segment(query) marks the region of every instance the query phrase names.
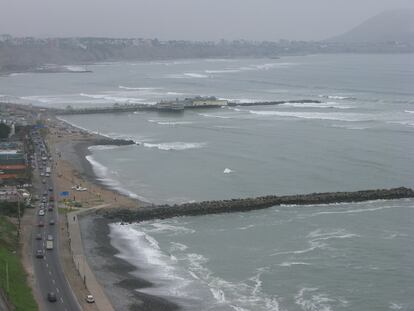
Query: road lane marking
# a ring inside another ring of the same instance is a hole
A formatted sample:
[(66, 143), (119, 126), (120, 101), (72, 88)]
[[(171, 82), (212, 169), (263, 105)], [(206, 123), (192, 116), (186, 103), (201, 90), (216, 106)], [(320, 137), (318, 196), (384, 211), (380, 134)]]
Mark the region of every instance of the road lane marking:
[(49, 269), (49, 275), (53, 274), (52, 273)]
[(60, 298), (62, 305), (63, 303), (63, 298), (62, 297)]
[(56, 288), (57, 293), (59, 293), (59, 288)]
[(48, 267), (48, 263), (46, 263), (46, 267)]
[(53, 279), (52, 278), (52, 283), (55, 284), (55, 280)]

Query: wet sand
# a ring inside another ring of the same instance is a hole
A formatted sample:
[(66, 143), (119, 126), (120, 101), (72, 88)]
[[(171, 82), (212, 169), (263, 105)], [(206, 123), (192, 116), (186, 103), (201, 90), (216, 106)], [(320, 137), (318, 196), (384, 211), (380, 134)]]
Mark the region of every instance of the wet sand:
[(104, 288), (107, 295), (117, 310), (125, 311), (129, 310), (156, 311), (171, 311), (180, 309), (177, 305), (165, 299), (139, 292), (139, 288), (147, 288), (154, 285), (150, 282), (132, 275), (131, 273), (139, 271), (136, 267), (121, 259), (115, 256), (119, 252), (110, 244), (108, 220), (100, 217), (90, 216), (84, 216), (80, 220), (81, 231), (85, 254), (88, 258), (88, 262), (100, 283)]
[[(92, 215), (80, 217), (81, 233), (84, 251), (89, 265), (92, 269), (97, 279), (116, 310), (163, 311), (172, 311), (180, 309), (178, 305), (166, 299), (148, 294), (140, 293), (139, 289), (154, 286), (149, 281), (138, 278), (136, 274), (138, 269), (127, 262), (115, 256), (119, 252), (110, 244), (108, 220)], [(70, 198), (82, 204), (81, 211), (97, 205), (106, 204), (112, 207), (137, 207), (149, 204), (116, 192), (101, 182), (94, 172), (92, 166), (86, 158), (91, 153), (88, 148), (97, 144), (102, 138), (98, 135), (81, 132), (69, 135), (63, 135), (59, 133), (52, 133), (49, 137), (49, 143), (55, 156), (57, 191), (70, 191)], [(79, 185), (89, 190), (81, 192), (70, 189), (74, 185)], [(77, 273), (76, 269), (73, 273)]]

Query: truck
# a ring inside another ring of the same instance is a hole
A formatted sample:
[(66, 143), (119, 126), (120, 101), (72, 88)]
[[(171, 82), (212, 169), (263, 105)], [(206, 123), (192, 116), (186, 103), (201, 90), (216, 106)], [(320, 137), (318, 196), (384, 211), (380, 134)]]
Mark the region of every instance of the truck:
[(49, 250), (53, 250), (53, 242), (54, 241), (48, 240), (46, 242), (46, 249)]
[(51, 167), (46, 167), (45, 173), (48, 174), (52, 173), (51, 172)]

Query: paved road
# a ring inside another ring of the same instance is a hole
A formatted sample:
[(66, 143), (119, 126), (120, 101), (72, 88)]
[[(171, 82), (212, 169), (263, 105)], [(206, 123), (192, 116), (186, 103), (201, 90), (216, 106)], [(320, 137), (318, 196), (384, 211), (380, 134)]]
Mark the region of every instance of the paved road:
[[(41, 182), (38, 185), (40, 199), (47, 198), (44, 210), (46, 215), (39, 216), (40, 206), (40, 202), (36, 208), (36, 225), (33, 229), (32, 240), (33, 262), (34, 272), (37, 285), (40, 294), (44, 300), (40, 310), (77, 311), (81, 309), (66, 279), (62, 269), (59, 257), (59, 223), (56, 199), (53, 203), (49, 201), (50, 195), (58, 196), (54, 191), (49, 191), (50, 189), (54, 190), (52, 177), (39, 176)], [(40, 174), (40, 172), (45, 172), (46, 167), (52, 167), (49, 159), (43, 162), (41, 153), (44, 148), (42, 143), (36, 147), (36, 152), (35, 159), (37, 168), (33, 174)], [(53, 237), (53, 250), (46, 250), (47, 236), (50, 235)], [(47, 296), (49, 292), (53, 292), (56, 296), (57, 302), (49, 302)], [(44, 258), (36, 258), (36, 252), (41, 249), (44, 254)], [(36, 237), (39, 233), (43, 239), (37, 241)], [(44, 223), (43, 227), (38, 226), (39, 221)], [(50, 212), (48, 209), (49, 205), (54, 207)], [(52, 219), (55, 224), (49, 223)]]

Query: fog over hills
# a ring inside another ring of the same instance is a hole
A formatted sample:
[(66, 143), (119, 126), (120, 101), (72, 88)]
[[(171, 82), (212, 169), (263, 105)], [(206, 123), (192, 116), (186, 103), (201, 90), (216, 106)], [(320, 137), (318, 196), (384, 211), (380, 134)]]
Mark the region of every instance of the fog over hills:
[(0, 35), (0, 74), (29, 71), (44, 72), (63, 72), (61, 67), (52, 68), (43, 66), (47, 64), (63, 65), (86, 64), (107, 61), (126, 61), (164, 59), (203, 58), (239, 58), (243, 57), (272, 58), (287, 55), (296, 55), (326, 53), (414, 53), (414, 10), (395, 10), (382, 13), (366, 21), (342, 35), (323, 41), (297, 41), (281, 40), (276, 42), (239, 40), (229, 41), (225, 40), (215, 41), (190, 41), (176, 40), (162, 41), (155, 39), (131, 38), (105, 38), (89, 37), (67, 38), (51, 38), (13, 37), (9, 35)]
[(361, 42), (387, 42), (391, 41), (406, 42), (414, 42), (414, 9), (401, 9), (399, 10), (392, 10), (383, 12), (369, 19), (347, 32), (338, 36), (328, 39), (328, 41), (337, 42), (346, 42), (350, 43)]

